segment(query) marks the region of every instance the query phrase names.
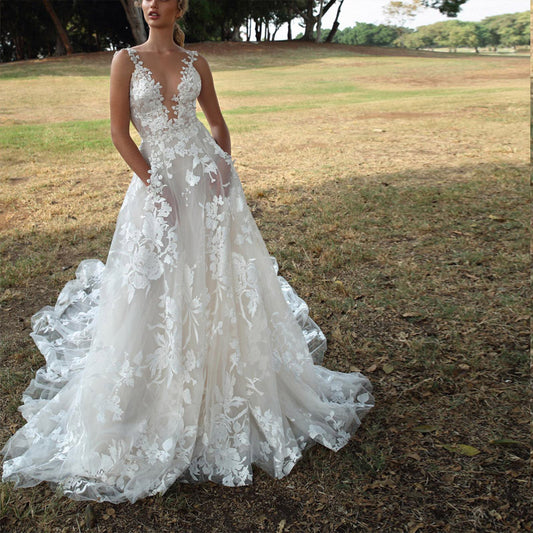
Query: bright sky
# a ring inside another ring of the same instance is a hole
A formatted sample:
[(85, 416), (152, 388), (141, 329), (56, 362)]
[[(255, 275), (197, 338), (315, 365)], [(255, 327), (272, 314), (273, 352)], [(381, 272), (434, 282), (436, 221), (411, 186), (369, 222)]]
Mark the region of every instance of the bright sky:
[[(488, 16), (526, 11), (530, 9), (529, 0), (468, 0), (462, 7), (456, 20), (469, 21), (479, 21)], [(383, 24), (387, 23), (382, 9), (388, 4), (390, 0), (345, 0), (339, 17), (340, 29), (353, 26), (358, 22), (364, 22), (376, 24)], [(418, 14), (407, 26), (414, 27), (450, 19), (443, 15), (436, 9), (426, 8)], [(337, 11), (334, 5), (323, 19), (323, 28), (331, 28)], [(286, 39), (287, 30), (285, 25), (279, 31), (276, 37), (282, 39)], [(292, 25), (294, 36), (303, 31), (296, 22)]]

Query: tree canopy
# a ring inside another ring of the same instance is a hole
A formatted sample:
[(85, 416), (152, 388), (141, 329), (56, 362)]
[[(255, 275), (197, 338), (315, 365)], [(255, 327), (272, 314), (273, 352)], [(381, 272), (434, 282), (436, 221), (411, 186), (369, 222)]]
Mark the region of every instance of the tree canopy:
[(530, 31), (529, 12), (517, 13), (488, 17), (479, 22), (464, 22), (456, 20), (443, 21), (419, 27), (415, 30), (406, 27), (387, 25), (378, 25), (356, 22), (354, 26), (338, 31), (334, 38), (334, 42), (353, 45), (405, 47), (418, 49), (446, 47), (453, 50), (462, 47), (474, 48), (487, 47), (491, 48), (525, 46), (530, 45)]
[(461, 47), (467, 47), (477, 49), (481, 47), (507, 47), (526, 46), (530, 44), (530, 29), (529, 12), (517, 13), (488, 17), (479, 22), (444, 21), (429, 25), (419, 27), (415, 32), (410, 33), (403, 38), (402, 44), (411, 48), (423, 48), (446, 47), (453, 49)]
[[(0, 0), (0, 61), (8, 61), (76, 52), (87, 52), (116, 49), (142, 42), (146, 34), (146, 28), (135, 0)], [(190, 0), (190, 10), (182, 22), (188, 42), (212, 40), (273, 40), (282, 25), (287, 25), (287, 39), (292, 39), (290, 22), (297, 19), (303, 29), (300, 39), (312, 40), (317, 38), (315, 29), (319, 29), (319, 40), (364, 44), (391, 45), (398, 36), (407, 33), (398, 26), (374, 25), (358, 23), (355, 30), (338, 32), (338, 19), (344, 0)], [(522, 43), (529, 23), (509, 18), (504, 21), (487, 19), (488, 36), (483, 38), (509, 43)], [(455, 17), (467, 0), (410, 0), (416, 3), (434, 8), (451, 17)], [(322, 17), (331, 10), (336, 16), (332, 30), (321, 29)], [(456, 30), (456, 41), (464, 41), (470, 30), (462, 27)], [(516, 32), (516, 24), (520, 25), (519, 37)]]

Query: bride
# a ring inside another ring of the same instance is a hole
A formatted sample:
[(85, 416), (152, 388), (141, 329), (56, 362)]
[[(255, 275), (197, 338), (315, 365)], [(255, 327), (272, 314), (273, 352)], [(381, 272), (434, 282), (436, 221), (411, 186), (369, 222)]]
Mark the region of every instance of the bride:
[[(317, 443), (336, 451), (346, 444), (374, 403), (371, 384), (363, 374), (335, 372), (320, 366), (326, 338), (308, 315), (307, 306), (277, 271), (248, 208), (233, 164), (229, 131), (221, 113), (208, 63), (199, 53), (183, 49), (183, 34), (176, 23), (187, 10), (187, 0), (142, 0), (142, 10), (150, 32), (145, 44), (117, 52), (112, 60), (110, 96), (111, 135), (116, 148), (134, 173), (119, 213), (106, 264), (92, 258), (80, 262), (75, 279), (65, 285), (54, 307), (45, 307), (32, 317), (32, 336), (46, 360), (25, 391), (20, 411), (27, 422), (4, 445), (3, 479), (23, 488), (47, 481), (72, 499), (123, 502), (165, 492), (174, 482), (193, 483), (210, 480), (230, 487), (251, 484), (253, 463), (278, 480), (289, 473), (306, 448)], [(206, 116), (211, 132), (196, 117), (196, 99)], [(130, 120), (142, 138), (138, 148), (129, 133)]]

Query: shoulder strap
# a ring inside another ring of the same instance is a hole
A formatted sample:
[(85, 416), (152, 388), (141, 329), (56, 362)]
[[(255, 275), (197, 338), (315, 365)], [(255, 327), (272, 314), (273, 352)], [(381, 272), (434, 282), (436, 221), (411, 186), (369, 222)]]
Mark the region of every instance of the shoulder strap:
[(189, 59), (191, 65), (198, 57), (198, 52), (195, 50), (186, 50), (186, 52), (189, 56)]
[(142, 62), (139, 57), (137, 53), (132, 47), (126, 49), (130, 58), (135, 65), (139, 64), (142, 65)]

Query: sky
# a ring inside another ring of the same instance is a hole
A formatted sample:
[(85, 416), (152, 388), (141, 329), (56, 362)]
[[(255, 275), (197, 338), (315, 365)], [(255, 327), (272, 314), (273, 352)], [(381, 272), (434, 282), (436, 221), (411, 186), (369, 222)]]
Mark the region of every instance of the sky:
[[(376, 24), (387, 24), (383, 9), (391, 0), (345, 0), (339, 17), (340, 29), (353, 26), (358, 22), (364, 22)], [(463, 21), (479, 21), (488, 16), (526, 11), (530, 10), (529, 0), (468, 0), (462, 7), (457, 19)], [(437, 9), (425, 8), (410, 22), (406, 25), (413, 28), (424, 25), (450, 19), (440, 13)], [(336, 13), (336, 8), (332, 7), (324, 18), (322, 27), (331, 29)], [(279, 31), (275, 38), (286, 39), (287, 27), (283, 26)], [(294, 21), (292, 28), (294, 36), (304, 30)]]

